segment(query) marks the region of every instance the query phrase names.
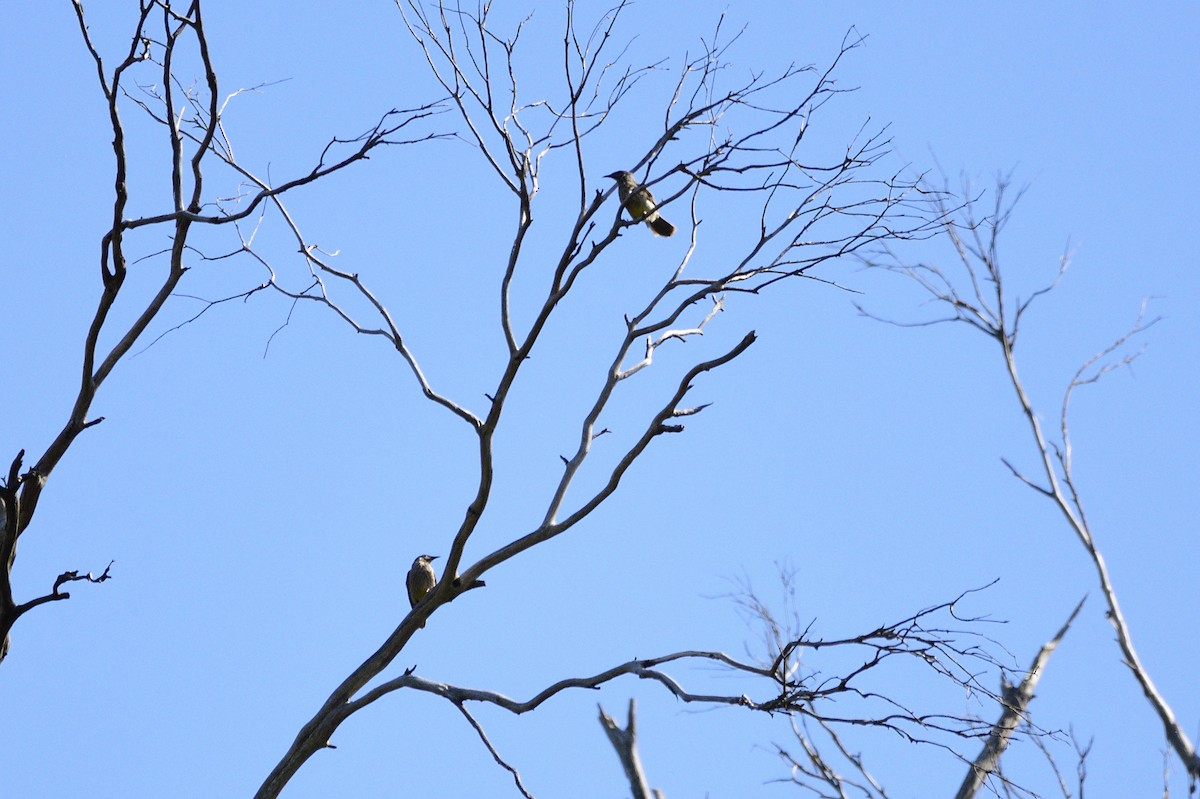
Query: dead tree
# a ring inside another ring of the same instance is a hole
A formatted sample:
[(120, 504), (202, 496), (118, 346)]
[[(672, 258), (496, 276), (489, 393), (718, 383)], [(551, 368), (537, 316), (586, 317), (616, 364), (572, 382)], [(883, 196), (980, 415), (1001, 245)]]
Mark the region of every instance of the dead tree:
[[(677, 66), (660, 102), (661, 120), (645, 138), (621, 137), (628, 163), (601, 163), (590, 146), (607, 132), (614, 113), (665, 67), (624, 65), (618, 33), (624, 2), (589, 23), (578, 23), (575, 4), (567, 1), (561, 27), (561, 91), (526, 95), (517, 57), (525, 22), (501, 33), (488, 20), (488, 8), (397, 2), (412, 43), (446, 96), (383, 114), (363, 135), (332, 139), (315, 157), (310, 171), (279, 183), (239, 160), (221, 118), (224, 109), (198, 0), (181, 7), (162, 0), (142, 0), (126, 53), (112, 68), (93, 44), (78, 0), (74, 6), (107, 103), (116, 159), (114, 211), (99, 252), (103, 292), (84, 350), (81, 387), (64, 430), (32, 469), (22, 473), (18, 455), (5, 484), (4, 633), (23, 612), (60, 595), (62, 583), (82, 578), (70, 571), (59, 578), (51, 595), (17, 605), (7, 584), (17, 537), (28, 528), (47, 477), (79, 434), (100, 420), (87, 418), (96, 391), (176, 292), (193, 264), (219, 257), (251, 258), (264, 269), (264, 280), (236, 296), (270, 293), (325, 309), (367, 339), (384, 343), (411, 373), (415, 391), (470, 431), (478, 454), (461, 520), (447, 535), (443, 577), (315, 711), (267, 775), (256, 796), (277, 797), (300, 768), (358, 711), (403, 689), (432, 693), (452, 703), (527, 796), (518, 770), (506, 762), (468, 708), (474, 702), (524, 714), (565, 690), (600, 687), (625, 675), (653, 681), (682, 701), (805, 717), (831, 725), (872, 726), (917, 741), (983, 736), (990, 729), (963, 715), (912, 708), (871, 681), (893, 663), (917, 661), (931, 676), (994, 698), (978, 675), (994, 663), (951, 601), (860, 633), (825, 639), (807, 630), (781, 641), (758, 663), (702, 648), (619, 662), (586, 676), (563, 676), (525, 700), (513, 699), (495, 690), (451, 685), (407, 670), (385, 675), (411, 639), (448, 603), (477, 587), (491, 570), (579, 526), (615, 493), (633, 465), (707, 406), (691, 398), (696, 385), (748, 351), (757, 336), (743, 323), (729, 346), (712, 346), (704, 336), (733, 296), (740, 314), (750, 314), (756, 298), (784, 284), (830, 282), (813, 270), (880, 243), (927, 237), (939, 230), (944, 210), (930, 204), (918, 181), (883, 169), (889, 145), (885, 132), (864, 125), (833, 150), (810, 145), (809, 128), (841, 90), (833, 77), (841, 59), (861, 42), (852, 31), (825, 67), (792, 67), (726, 84), (729, 41), (718, 23), (711, 40)], [(468, 142), (510, 204), (512, 227), (499, 267), (485, 276), (496, 287), (502, 357), (485, 401), (452, 396), (427, 375), (422, 358), (381, 296), (357, 271), (343, 268), (305, 236), (284, 202), (287, 195), (365, 159), (383, 145), (414, 144), (444, 135), (422, 124), (444, 108), (456, 115), (454, 135)], [(617, 242), (649, 233), (619, 208), (614, 187), (603, 175), (627, 167), (657, 197), (657, 209), (674, 220), (686, 245), (656, 287), (627, 309), (595, 391), (536, 517), (501, 545), (468, 557), (468, 544), (493, 505), (496, 436), (533, 352), (571, 299), (588, 294), (586, 278), (623, 257)], [(160, 128), (169, 145), (172, 205), (156, 213), (129, 219), (124, 110), (131, 107)], [(171, 249), (156, 256), (162, 270), (158, 291), (107, 354), (96, 344), (120, 292), (138, 235), (156, 227), (170, 231)], [(608, 466), (593, 457), (614, 400), (639, 377), (666, 368), (654, 356), (687, 340), (689, 358), (668, 375), (671, 388), (643, 407), (640, 423)], [(571, 176), (572, 220), (549, 259), (529, 245), (546, 165), (553, 163)], [(675, 669), (708, 662), (750, 679), (754, 691), (711, 695), (689, 691)], [(750, 208), (751, 222), (736, 232), (737, 256), (702, 261), (707, 219), (736, 215)], [(296, 244), (297, 258), (284, 263), (259, 250), (253, 232), (268, 207), (275, 210)], [(816, 674), (797, 668), (800, 654), (838, 652), (853, 663), (844, 672)], [(230, 232), (237, 244), (219, 256), (203, 256), (190, 239), (200, 229)], [(513, 300), (517, 281), (536, 287), (536, 302), (518, 306)], [(214, 172), (239, 184), (232, 200), (212, 186)], [(155, 73), (147, 88), (132, 86), (128, 77), (141, 69)], [(183, 75), (190, 68), (204, 76), (195, 89)], [(191, 64), (183, 57), (185, 40), (199, 53)], [(585, 473), (595, 488), (579, 488)]]
[[(974, 676), (952, 664), (986, 655), (976, 642), (961, 644), (958, 634), (927, 622), (933, 614), (952, 613), (952, 602), (862, 635), (831, 641), (802, 637), (786, 642), (773, 663), (753, 664), (712, 651), (685, 651), (623, 663), (585, 677), (565, 677), (524, 701), (488, 689), (459, 687), (419, 676), (411, 669), (389, 679), (383, 675), (419, 629), (497, 566), (576, 527), (615, 493), (629, 469), (665, 435), (683, 433), (685, 420), (707, 407), (688, 400), (699, 380), (741, 356), (756, 340), (752, 329), (725, 350), (705, 349), (702, 336), (733, 294), (751, 299), (785, 283), (817, 278), (813, 269), (882, 241), (926, 237), (938, 228), (938, 208), (931, 210), (916, 183), (879, 170), (889, 142), (882, 132), (860, 131), (836, 152), (808, 152), (806, 133), (825, 104), (840, 93), (833, 76), (840, 59), (860, 43), (852, 33), (826, 68), (792, 67), (775, 76), (755, 76), (740, 84), (723, 85), (727, 43), (718, 24), (711, 41), (677, 68), (656, 132), (639, 142), (629, 165), (602, 164), (589, 154), (615, 113), (659, 67), (622, 66), (618, 30), (624, 2), (591, 23), (580, 24), (575, 3), (566, 3), (560, 34), (562, 91), (552, 95), (526, 93), (517, 55), (527, 38), (525, 21), (501, 32), (488, 21), (488, 7), (396, 2), (414, 44), (459, 117), (458, 135), (472, 144), (486, 171), (509, 199), (513, 224), (503, 265), (492, 278), (498, 288), (499, 326), (507, 354), (482, 410), (437, 388), (379, 293), (359, 275), (324, 258), (295, 231), (315, 288), (298, 290), (275, 280), (273, 286), (297, 302), (319, 302), (357, 331), (386, 342), (407, 365), (421, 394), (472, 430), (479, 446), (474, 490), (449, 543), (442, 581), (318, 707), (259, 789), (258, 799), (277, 796), (308, 759), (328, 745), (341, 724), (363, 708), (401, 689), (435, 692), (464, 714), (498, 762), (503, 762), (466, 705), (480, 701), (523, 714), (565, 689), (600, 686), (624, 674), (657, 681), (683, 701), (728, 704), (765, 712), (805, 713), (837, 723), (874, 724), (919, 740), (934, 734), (977, 735), (979, 725), (951, 715), (921, 713), (857, 684), (893, 658), (918, 656), (943, 677), (975, 683)], [(555, 485), (548, 489), (542, 516), (502, 546), (469, 559), (466, 550), (493, 497), (494, 439), (524, 367), (552, 319), (585, 288), (583, 278), (619, 256), (615, 246), (622, 237), (647, 234), (620, 210), (607, 175), (616, 166), (631, 169), (689, 244), (658, 288), (625, 313), (624, 334), (612, 341), (610, 358)], [(644, 425), (610, 467), (600, 467), (599, 488), (569, 502), (568, 490), (587, 469), (611, 402), (636, 376), (653, 367), (658, 349), (692, 339), (695, 360), (677, 372), (673, 389), (645, 412)], [(568, 165), (573, 184), (574, 219), (549, 260), (528, 245), (547, 164)], [(768, 695), (694, 695), (664, 668), (700, 660), (761, 678)], [(753, 202), (753, 222), (740, 232), (741, 255), (697, 268), (695, 256), (705, 244), (704, 217)], [(812, 682), (791, 669), (796, 653), (842, 647), (866, 652), (858, 667), (838, 678)], [(823, 712), (823, 700), (835, 695), (856, 696), (869, 706), (853, 719)], [(513, 288), (519, 279), (541, 285), (528, 317), (515, 311)], [(525, 793), (516, 768), (504, 763)]]
[[(1147, 317), (1145, 302), (1130, 329), (1079, 367), (1068, 382), (1058, 414), (1057, 435), (1048, 434), (1018, 372), (1017, 346), (1022, 325), (1035, 302), (1057, 287), (1071, 261), (1065, 254), (1053, 279), (1024, 298), (1011, 295), (999, 257), (999, 240), (1017, 201), (1008, 199), (1009, 178), (999, 178), (991, 207), (982, 213), (979, 199), (971, 200), (953, 214), (947, 206), (944, 227), (955, 256), (950, 267), (930, 262), (913, 263), (886, 245), (879, 254), (868, 257), (867, 264), (899, 274), (915, 282), (945, 314), (928, 320), (912, 322), (885, 321), (908, 328), (957, 322), (995, 341), (1020, 411), (1028, 426), (1038, 465), (1038, 475), (1021, 473), (1007, 458), (1002, 461), (1012, 475), (1052, 503), (1093, 566), (1105, 608), (1105, 615), (1115, 631), (1118, 650), (1133, 679), (1162, 724), (1167, 744), (1184, 766), (1193, 786), (1200, 780), (1200, 756), (1168, 702), (1153, 681), (1134, 646), (1132, 631), (1118, 600), (1117, 591), (1084, 508), (1083, 496), (1073, 471), (1073, 450), (1068, 413), (1075, 391), (1132, 362), (1142, 351), (1131, 349), (1129, 342), (1159, 320)], [(862, 314), (879, 318), (860, 307)], [(962, 194), (970, 196), (970, 186)]]

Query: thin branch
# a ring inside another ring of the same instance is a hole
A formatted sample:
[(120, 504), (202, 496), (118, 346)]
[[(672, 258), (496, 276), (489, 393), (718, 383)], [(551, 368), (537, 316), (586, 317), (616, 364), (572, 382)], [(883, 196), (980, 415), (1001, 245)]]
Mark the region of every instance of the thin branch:
[(472, 727), (497, 764), (503, 768), (511, 774), (518, 790), (525, 799), (535, 799), (525, 786), (517, 769), (509, 763), (500, 755), (491, 742), (482, 726), (478, 722), (462, 702), (455, 703), (456, 707)]
[(110, 572), (113, 562), (110, 562), (103, 572), (97, 577), (91, 571), (81, 575), (78, 570), (74, 570), (62, 573), (55, 580), (51, 593), (28, 601), (17, 606), (13, 612), (14, 620), (30, 610), (46, 603), (70, 598), (70, 593), (60, 591), (61, 586), (70, 582), (84, 581), (95, 584), (99, 584), (113, 578)]

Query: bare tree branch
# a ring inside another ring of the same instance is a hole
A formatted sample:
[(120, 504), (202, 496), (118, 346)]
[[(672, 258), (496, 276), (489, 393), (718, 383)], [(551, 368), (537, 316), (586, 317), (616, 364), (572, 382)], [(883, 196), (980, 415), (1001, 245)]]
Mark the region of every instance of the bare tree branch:
[[(199, 0), (174, 5), (156, 0), (142, 0), (127, 48), (110, 70), (93, 40), (85, 18), (82, 0), (71, 0), (84, 46), (94, 61), (111, 131), (114, 160), (112, 217), (100, 241), (99, 268), (102, 290), (83, 343), (80, 382), (66, 423), (31, 469), (8, 480), (4, 529), (0, 531), (0, 554), (4, 566), (0, 584), (0, 640), (5, 640), (19, 615), (42, 604), (70, 597), (56, 585), (51, 593), (22, 604), (13, 599), (11, 581), (17, 542), (32, 522), (47, 480), (80, 434), (104, 419), (87, 417), (99, 388), (157, 318), (188, 272), (184, 256), (195, 252), (189, 242), (197, 226), (219, 228), (249, 218), (265, 200), (279, 204), (283, 193), (311, 184), (363, 160), (378, 146), (403, 143), (393, 135), (408, 125), (437, 112), (436, 105), (406, 112), (390, 111), (367, 133), (351, 139), (334, 139), (322, 150), (316, 166), (307, 174), (273, 187), (258, 181), (257, 192), (234, 211), (224, 209), (220, 200), (209, 201), (207, 166), (223, 163), (249, 179), (251, 174), (237, 165), (222, 122), (218, 81)], [(170, 209), (132, 220), (125, 213), (133, 191), (127, 180), (134, 154), (127, 150), (127, 125), (120, 111), (130, 103), (146, 112), (165, 134), (167, 154), (162, 171), (170, 177)], [(160, 227), (172, 242), (161, 254), (167, 262), (150, 299), (136, 308), (121, 308), (114, 318), (134, 320), (121, 330), (113, 331), (110, 313), (118, 306), (129, 265), (145, 259), (133, 255), (129, 234)], [(129, 83), (148, 70), (153, 75), (157, 90), (129, 91)], [(198, 89), (180, 79), (180, 72), (196, 67), (202, 76)], [(200, 213), (206, 206), (216, 204), (216, 214)], [(116, 340), (106, 354), (99, 342)], [(348, 145), (349, 151), (334, 159), (333, 152)], [(410, 361), (415, 373), (421, 378), (416, 362)], [(423, 382), (427, 395), (437, 395)], [(244, 239), (241, 250), (250, 251)]]
[(497, 751), (483, 728), (462, 702), (457, 702), (456, 707), (465, 718), (475, 731), (495, 761), (499, 765), (512, 775), (517, 789), (525, 799), (535, 799), (525, 786), (517, 769), (505, 760)]
[[(273, 796), (313, 753), (329, 746), (331, 736), (344, 719), (391, 694), (407, 688), (439, 696), (458, 707), (467, 702), (486, 702), (517, 715), (530, 712), (562, 692), (574, 689), (596, 689), (624, 675), (657, 682), (682, 702), (739, 707), (758, 712), (797, 714), (834, 726), (872, 727), (891, 731), (911, 742), (950, 748), (939, 736), (961, 739), (985, 737), (992, 727), (957, 713), (917, 713), (890, 696), (873, 689), (865, 682), (897, 658), (924, 666), (937, 678), (968, 688), (977, 697), (1000, 701), (978, 678), (981, 667), (995, 664), (990, 655), (976, 641), (978, 633), (939, 626), (929, 622), (941, 615), (957, 618), (955, 608), (965, 595), (863, 634), (832, 640), (801, 637), (783, 642), (785, 656), (757, 664), (738, 659), (719, 651), (687, 650), (651, 658), (630, 660), (589, 676), (565, 678), (552, 683), (527, 700), (516, 700), (494, 690), (461, 687), (421, 677), (411, 668), (351, 699), (364, 676), (381, 672), (378, 661), (391, 655), (392, 639), (343, 683), (318, 714), (304, 726), (289, 752), (256, 796)], [(663, 666), (711, 662), (769, 688), (768, 694), (756, 699), (745, 693), (710, 693), (691, 691)], [(846, 656), (861, 651), (856, 663), (836, 674), (822, 673), (800, 674), (788, 659), (802, 650), (839, 652)], [(432, 593), (406, 617), (393, 636), (403, 645), (430, 614)]]
[(623, 729), (598, 705), (600, 723), (606, 735), (616, 752), (631, 788), (633, 799), (652, 799), (661, 798), (661, 792), (651, 790), (645, 775), (637, 749), (636, 714), (636, 701), (631, 697), (628, 707), (627, 726)]
[(834, 799), (848, 799), (852, 795), (860, 795), (869, 799), (887, 799), (887, 792), (866, 767), (862, 755), (850, 751), (832, 726), (820, 719), (815, 720), (822, 733), (830, 739), (838, 753), (859, 776), (849, 777), (841, 773), (821, 752), (807, 729), (809, 719), (797, 719), (793, 717), (790, 721), (793, 733), (804, 752), (803, 758), (794, 755), (786, 748), (776, 745), (776, 754), (788, 764), (790, 772), (788, 780), (773, 780), (777, 782), (789, 782), (811, 790), (819, 796)]
[(1114, 370), (1131, 363), (1141, 352), (1116, 357), (1116, 353), (1133, 338), (1157, 322), (1158, 318), (1146, 319), (1145, 303), (1131, 329), (1080, 367), (1065, 390), (1060, 423), (1061, 442), (1057, 445), (1046, 438), (1039, 416), (1026, 391), (1017, 369), (1016, 347), (1019, 324), (1033, 301), (1055, 288), (1070, 260), (1064, 256), (1053, 280), (1026, 299), (1010, 303), (998, 253), (998, 239), (1011, 214), (1016, 201), (1007, 202), (1008, 176), (998, 180), (992, 214), (981, 220), (974, 215), (975, 200), (968, 201), (957, 218), (945, 204), (945, 232), (954, 247), (965, 282), (972, 288), (969, 294), (959, 289), (946, 270), (926, 264), (909, 265), (889, 249), (882, 249), (878, 257), (864, 258), (869, 265), (899, 273), (913, 279), (935, 302), (950, 308), (950, 315), (932, 321), (961, 321), (999, 343), (1005, 368), (1029, 427), (1046, 485), (1039, 486), (1009, 465), (1015, 476), (1054, 502), (1094, 566), (1122, 658), (1163, 726), (1167, 740), (1193, 780), (1200, 778), (1200, 755), (1154, 682), (1134, 647), (1130, 627), (1122, 611), (1107, 566), (1088, 523), (1072, 468), (1072, 449), (1066, 413), (1076, 388), (1093, 383)]
[(971, 799), (987, 781), (988, 777), (998, 770), (1000, 759), (1006, 749), (1015, 731), (1026, 718), (1027, 710), (1050, 656), (1056, 649), (1083, 607), (1086, 596), (1076, 606), (1060, 629), (1039, 651), (1019, 684), (1010, 686), (1006, 679), (1002, 685), (1003, 711), (1000, 718), (993, 727), (992, 731), (957, 792), (956, 799)]

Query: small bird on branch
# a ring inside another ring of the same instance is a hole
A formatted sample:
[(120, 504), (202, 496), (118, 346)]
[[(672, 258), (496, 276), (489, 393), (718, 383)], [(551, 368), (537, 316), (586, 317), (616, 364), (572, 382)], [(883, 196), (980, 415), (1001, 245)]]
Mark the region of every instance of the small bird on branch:
[(437, 582), (436, 575), (432, 563), (438, 556), (428, 555), (420, 555), (414, 561), (407, 576), (406, 585), (411, 606), (414, 607), (433, 589)]
[[(434, 589), (438, 582), (432, 563), (439, 556), (427, 555), (420, 555), (414, 561), (407, 575), (406, 584), (410, 604), (413, 608)], [(464, 586), (461, 577), (454, 577), (451, 581), (452, 589), (452, 598), (461, 593), (486, 586), (486, 582), (481, 579), (476, 579)], [(421, 627), (426, 626), (422, 622)]]
[(676, 228), (658, 213), (655, 199), (649, 190), (639, 184), (632, 173), (625, 171), (618, 171), (605, 176), (614, 180), (618, 187), (620, 201), (635, 221), (644, 221), (655, 235), (669, 237), (675, 233)]

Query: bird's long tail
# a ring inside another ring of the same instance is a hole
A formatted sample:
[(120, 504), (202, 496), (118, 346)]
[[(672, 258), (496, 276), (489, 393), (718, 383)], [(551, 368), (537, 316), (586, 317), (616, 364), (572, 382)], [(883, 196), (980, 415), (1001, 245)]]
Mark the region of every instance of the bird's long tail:
[(656, 235), (667, 237), (671, 236), (676, 232), (676, 228), (664, 218), (660, 215), (655, 215), (655, 218), (648, 220), (648, 224)]

